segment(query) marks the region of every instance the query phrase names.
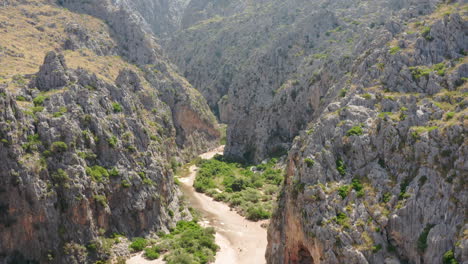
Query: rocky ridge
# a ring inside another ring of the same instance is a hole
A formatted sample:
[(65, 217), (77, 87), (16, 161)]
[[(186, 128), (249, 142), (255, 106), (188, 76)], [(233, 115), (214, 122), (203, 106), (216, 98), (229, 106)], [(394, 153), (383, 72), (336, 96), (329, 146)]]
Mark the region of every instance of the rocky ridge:
[[(2, 24), (0, 87), (0, 157), (1, 162), (0, 219), (0, 263), (83, 263), (115, 257), (116, 252), (110, 249), (114, 244), (126, 241), (115, 233), (130, 237), (148, 235), (155, 231), (166, 231), (180, 219), (190, 218), (190, 214), (179, 200), (179, 192), (173, 180), (173, 172), (180, 162), (218, 144), (219, 133), (215, 119), (202, 96), (182, 77), (175, 72), (158, 47), (156, 40), (147, 32), (138, 15), (104, 1), (97, 1), (94, 10), (82, 1), (67, 1), (71, 12), (48, 1), (33, 0), (29, 1), (10, 1), (0, 9)], [(129, 254), (128, 250), (120, 250), (117, 255)]]
[[(342, 95), (328, 104), (321, 115), (310, 123), (308, 128), (297, 137), (290, 152), (284, 191), (279, 202), (279, 207), (269, 227), (267, 257), (268, 263), (464, 263), (468, 256), (464, 204), (468, 202), (466, 183), (467, 168), (467, 67), (466, 60), (467, 40), (466, 5), (455, 3), (441, 6), (432, 14), (401, 29), (406, 33), (399, 34), (386, 45), (359, 56), (351, 69), (349, 80), (336, 88), (342, 91)], [(419, 35), (414, 29), (425, 31)]]

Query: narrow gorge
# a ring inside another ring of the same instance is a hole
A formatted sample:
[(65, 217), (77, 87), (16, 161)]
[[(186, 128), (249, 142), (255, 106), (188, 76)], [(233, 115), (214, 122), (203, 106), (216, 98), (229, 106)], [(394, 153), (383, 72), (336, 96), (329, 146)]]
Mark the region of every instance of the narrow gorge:
[(0, 0), (0, 264), (164, 263), (281, 264), (468, 264), (468, 21), (467, 0), (82, 0)]

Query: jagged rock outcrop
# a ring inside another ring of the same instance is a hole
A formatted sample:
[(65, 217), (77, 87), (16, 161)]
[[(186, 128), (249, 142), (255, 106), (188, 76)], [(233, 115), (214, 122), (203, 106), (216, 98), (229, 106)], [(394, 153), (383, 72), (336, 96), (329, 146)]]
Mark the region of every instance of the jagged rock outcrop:
[[(468, 150), (466, 94), (468, 90), (466, 77), (467, 20), (457, 3), (440, 6), (432, 15), (413, 22), (400, 29), (411, 32), (399, 34), (388, 43), (357, 57), (347, 80), (333, 89), (344, 91), (324, 109), (295, 140), (290, 152), (285, 185), (276, 213), (269, 228), (267, 258), (269, 263), (465, 263), (468, 254), (467, 241), (466, 209), (463, 205), (468, 202), (466, 183)], [(421, 35), (410, 30), (422, 30)]]
[(121, 6), (115, 5), (109, 0), (101, 1), (94, 0), (85, 2), (76, 0), (59, 0), (59, 4), (78, 12), (82, 12), (96, 17), (105, 21), (113, 32), (113, 37), (117, 40), (119, 53), (128, 58), (131, 62), (142, 65), (145, 64), (154, 64), (156, 60), (161, 59), (161, 50), (154, 37), (149, 33), (151, 32), (148, 26), (139, 15)]
[[(177, 144), (187, 150), (188, 156), (192, 153), (198, 153), (209, 147), (213, 147), (219, 133), (216, 127), (216, 119), (206, 105), (205, 99), (183, 78), (176, 73), (171, 64), (167, 62), (154, 36), (150, 34), (149, 25), (139, 13), (135, 13), (132, 8), (135, 3), (103, 1), (90, 1), (85, 3), (73, 0), (62, 0), (61, 4), (74, 10), (95, 16), (107, 22), (117, 39), (120, 54), (143, 68), (146, 80), (150, 82), (152, 86), (159, 90), (165, 103), (169, 104), (172, 110), (177, 133)], [(161, 75), (165, 75), (168, 79), (161, 80)], [(189, 120), (194, 121), (190, 123), (183, 123)], [(186, 115), (191, 117), (181, 118)]]
[[(189, 152), (176, 144), (177, 133), (173, 120), (180, 118), (177, 111), (174, 118), (170, 107), (153, 94), (157, 90), (152, 86), (142, 86), (140, 77), (132, 70), (125, 70), (120, 73), (115, 83), (108, 83), (82, 69), (73, 70), (66, 67), (63, 56), (50, 51), (35, 79), (25, 93), (34, 98), (35, 107), (28, 111), (19, 106), (8, 90), (1, 88), (0, 93), (1, 112), (0, 125), (1, 149), (1, 183), (4, 187), (0, 193), (2, 210), (0, 235), (1, 253), (7, 264), (23, 260), (61, 263), (68, 253), (64, 251), (65, 244), (74, 243), (81, 245), (100, 242), (100, 236), (121, 233), (127, 236), (140, 236), (156, 230), (165, 230), (181, 217), (178, 207), (178, 192), (173, 182), (170, 162), (180, 151)], [(214, 129), (204, 122), (203, 129), (196, 127), (189, 131), (184, 131), (184, 135), (194, 140), (203, 138), (206, 130)], [(184, 108), (195, 127), (200, 118), (193, 110)], [(90, 257), (104, 258), (107, 256), (99, 255)], [(193, 146), (201, 146), (198, 141)]]
[(54, 52), (50, 52), (46, 55), (44, 63), (40, 68), (39, 72), (35, 81), (38, 89), (42, 91), (47, 91), (53, 89), (55, 89), (66, 86), (70, 80), (66, 73), (67, 66), (66, 66), (63, 55), (58, 55)]
[(109, 33), (104, 31), (96, 32), (91, 33), (83, 26), (77, 23), (69, 23), (66, 25), (65, 32), (67, 33), (67, 37), (64, 41), (62, 45), (63, 49), (68, 50), (79, 50), (85, 48), (92, 50), (95, 53), (100, 56), (110, 55), (114, 55), (118, 52), (115, 44), (111, 41), (108, 40), (112, 38), (107, 34)]

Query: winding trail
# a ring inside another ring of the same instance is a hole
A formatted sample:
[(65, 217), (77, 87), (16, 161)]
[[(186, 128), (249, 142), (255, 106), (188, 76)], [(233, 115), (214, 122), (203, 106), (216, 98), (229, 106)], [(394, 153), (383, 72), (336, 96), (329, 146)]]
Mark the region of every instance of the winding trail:
[[(210, 197), (195, 191), (193, 184), (198, 167), (193, 164), (189, 169), (189, 176), (184, 178), (178, 178), (181, 183), (180, 187), (187, 199), (189, 205), (197, 210), (201, 213), (204, 225), (214, 227), (216, 231), (216, 243), (221, 247), (216, 256), (215, 264), (262, 264), (266, 263), (265, 256), (265, 252), (267, 245), (267, 231), (261, 225), (267, 221), (254, 222), (247, 220), (238, 214), (227, 205), (223, 203), (215, 201)], [(204, 159), (211, 159), (214, 155), (223, 153), (224, 146), (221, 146), (199, 156)], [(127, 261), (128, 264), (153, 263), (163, 263), (158, 261), (151, 262), (137, 255)]]

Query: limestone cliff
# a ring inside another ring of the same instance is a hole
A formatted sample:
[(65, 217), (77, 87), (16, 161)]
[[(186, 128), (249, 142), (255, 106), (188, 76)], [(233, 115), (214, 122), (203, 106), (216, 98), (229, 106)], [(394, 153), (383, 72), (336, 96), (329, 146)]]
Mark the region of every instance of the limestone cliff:
[[(114, 241), (113, 234), (121, 234), (128, 237), (141, 236), (173, 226), (177, 220), (191, 217), (186, 209), (180, 206), (179, 193), (172, 177), (177, 164), (217, 144), (219, 135), (215, 119), (204, 99), (186, 80), (175, 72), (160, 50), (155, 38), (146, 29), (139, 15), (106, 1), (60, 1), (67, 9), (50, 1), (32, 0), (28, 1), (7, 1), (0, 9), (0, 27), (2, 31), (0, 42), (0, 195), (0, 263), (87, 263), (111, 258)], [(128, 249), (116, 253), (122, 255), (128, 254)]]
[(308, 123), (319, 115), (322, 109), (334, 95), (329, 93), (330, 88), (344, 80), (343, 76), (349, 73), (354, 60), (369, 50), (385, 45), (394, 35), (401, 33), (406, 22), (433, 11), (439, 1), (320, 1), (289, 0), (285, 1), (191, 1), (184, 14), (184, 20), (195, 19), (180, 31), (164, 46), (182, 74), (204, 95), (212, 109), (221, 117), (221, 121), (229, 124), (226, 154), (238, 158), (259, 161), (270, 155), (285, 153), (293, 139)]
[(454, 3), (439, 6), (434, 13), (420, 18), (401, 28), (401, 33), (392, 38), (388, 43), (359, 56), (351, 66), (346, 80), (332, 88), (335, 92), (342, 91), (296, 139), (290, 152), (285, 186), (275, 215), (269, 228), (267, 257), (268, 263), (463, 263), (468, 259), (466, 213), (468, 198), (466, 182), (468, 149), (467, 138), (467, 82), (468, 69), (466, 60), (467, 38), (466, 4)]

